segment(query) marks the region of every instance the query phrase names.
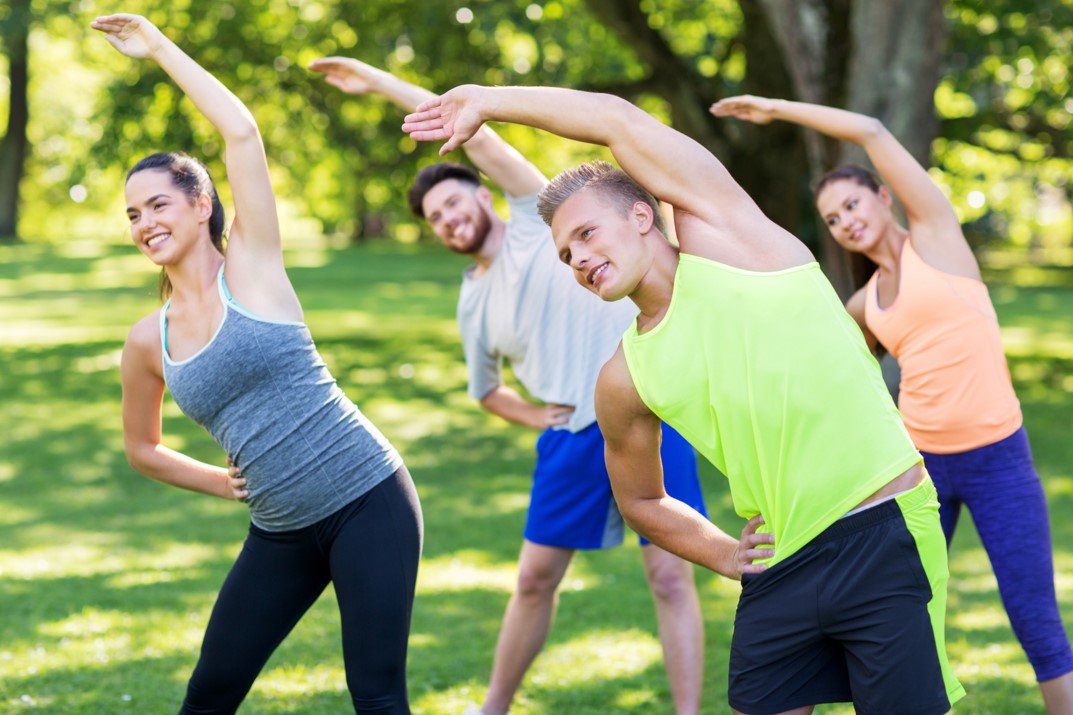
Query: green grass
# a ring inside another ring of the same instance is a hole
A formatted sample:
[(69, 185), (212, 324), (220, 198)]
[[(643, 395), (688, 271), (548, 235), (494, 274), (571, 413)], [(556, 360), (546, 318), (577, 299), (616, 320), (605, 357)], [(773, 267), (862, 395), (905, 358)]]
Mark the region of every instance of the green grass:
[[(0, 713), (165, 713), (177, 710), (215, 594), (244, 537), (247, 519), (244, 506), (160, 486), (131, 472), (122, 453), (117, 362), (127, 328), (155, 306), (153, 271), (130, 247), (72, 244), (54, 248), (32, 245), (0, 249)], [(409, 659), (411, 697), (416, 714), (449, 715), (483, 695), (502, 612), (513, 583), (536, 435), (486, 416), (465, 394), (465, 373), (453, 318), (461, 260), (439, 249), (380, 245), (334, 252), (311, 245), (291, 252), (287, 260), (319, 348), (345, 390), (400, 448), (414, 476), (423, 502), (426, 532)], [(580, 555), (564, 582), (559, 612), (548, 646), (529, 674), (513, 711), (519, 715), (672, 712), (636, 542), (610, 552)], [(1066, 623), (1073, 621), (1073, 444), (1068, 435), (1073, 419), (1073, 287), (1057, 282), (1029, 287), (996, 286), (995, 300), (1005, 322), (1010, 361), (1050, 500), (1060, 598)], [(1042, 711), (1029, 667), (1009, 630), (989, 567), (969, 520), (964, 518), (953, 550), (949, 643), (954, 666), (970, 693), (957, 713), (1019, 714)], [(329, 589), (272, 658), (242, 709), (249, 714), (348, 712), (334, 598)], [(726, 659), (738, 585), (698, 569), (707, 633), (704, 713), (725, 713)], [(223, 459), (213, 442), (167, 401), (163, 423), (167, 443), (209, 462)], [(707, 467), (703, 476), (713, 518), (732, 532), (738, 528), (724, 481)]]

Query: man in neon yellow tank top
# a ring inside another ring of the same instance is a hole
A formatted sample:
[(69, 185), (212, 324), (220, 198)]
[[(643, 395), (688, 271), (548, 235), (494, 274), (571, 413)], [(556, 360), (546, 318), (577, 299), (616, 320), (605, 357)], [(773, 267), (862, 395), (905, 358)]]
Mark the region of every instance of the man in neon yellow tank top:
[[(512, 121), (609, 148), (626, 173), (598, 161), (562, 173), (541, 193), (540, 212), (550, 224), (560, 258), (574, 268), (578, 282), (607, 301), (629, 297), (641, 311), (613, 358), (603, 367), (597, 387), (597, 416), (606, 440), (606, 459), (620, 511), (638, 532), (672, 552), (744, 583), (731, 647), (729, 701), (735, 713), (809, 713), (817, 703), (852, 701), (859, 712), (943, 713), (964, 694), (947, 663), (944, 636), (947, 566), (936, 496), (859, 331), (804, 245), (766, 218), (716, 158), (692, 140), (617, 97), (560, 89), (462, 86), (420, 106), (403, 127), (417, 140), (446, 140), (441, 154), (460, 146), (486, 121)], [(749, 521), (737, 540), (665, 494), (659, 458), (659, 419), (673, 426), (728, 477), (736, 511)], [(679, 248), (668, 242), (656, 199), (672, 205)]]

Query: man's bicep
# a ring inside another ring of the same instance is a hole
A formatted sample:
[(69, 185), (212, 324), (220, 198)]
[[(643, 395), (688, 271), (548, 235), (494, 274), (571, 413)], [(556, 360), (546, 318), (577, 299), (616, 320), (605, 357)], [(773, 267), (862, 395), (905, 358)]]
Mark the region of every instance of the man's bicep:
[(605, 457), (616, 495), (619, 499), (660, 497), (663, 493), (663, 478), (660, 457), (660, 421), (642, 402), (630, 378), (620, 349), (602, 370), (597, 384), (596, 401), (597, 418), (605, 440)]

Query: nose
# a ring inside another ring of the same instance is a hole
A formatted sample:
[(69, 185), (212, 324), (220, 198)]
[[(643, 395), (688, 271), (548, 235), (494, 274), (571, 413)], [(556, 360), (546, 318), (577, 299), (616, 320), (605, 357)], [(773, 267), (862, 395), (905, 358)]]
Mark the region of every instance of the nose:
[(580, 270), (584, 269), (588, 263), (591, 257), (591, 255), (584, 249), (583, 244), (579, 244), (571, 247), (571, 264), (575, 269)]

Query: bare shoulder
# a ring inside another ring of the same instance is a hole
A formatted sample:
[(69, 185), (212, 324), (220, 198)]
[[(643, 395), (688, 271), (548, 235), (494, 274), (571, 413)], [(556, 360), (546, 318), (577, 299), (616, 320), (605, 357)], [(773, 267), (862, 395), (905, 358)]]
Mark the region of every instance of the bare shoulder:
[(156, 375), (161, 373), (160, 365), (162, 357), (162, 353), (159, 320), (161, 308), (139, 320), (131, 329), (124, 344), (122, 356), (123, 370), (136, 367), (147, 368)]
[(783, 270), (815, 261), (815, 257), (800, 240), (772, 221), (753, 204), (745, 208), (724, 207), (717, 205), (705, 216), (675, 211), (675, 228), (682, 252), (745, 270), (765, 272)]
[(597, 381), (595, 398), (597, 417), (601, 424), (618, 425), (627, 425), (638, 418), (655, 417), (641, 399), (632, 379), (621, 344), (602, 368)]
[(866, 307), (867, 291), (869, 283), (867, 283), (852, 294), (845, 304), (847, 311), (859, 322), (863, 322)]

